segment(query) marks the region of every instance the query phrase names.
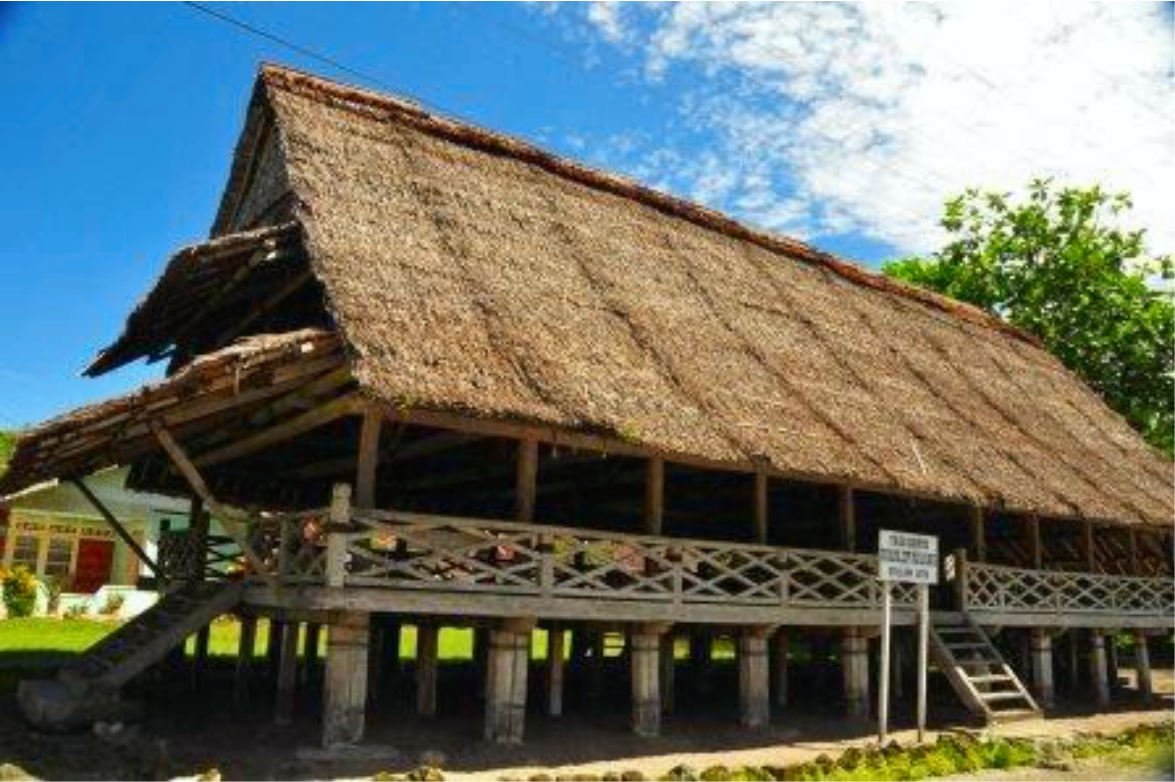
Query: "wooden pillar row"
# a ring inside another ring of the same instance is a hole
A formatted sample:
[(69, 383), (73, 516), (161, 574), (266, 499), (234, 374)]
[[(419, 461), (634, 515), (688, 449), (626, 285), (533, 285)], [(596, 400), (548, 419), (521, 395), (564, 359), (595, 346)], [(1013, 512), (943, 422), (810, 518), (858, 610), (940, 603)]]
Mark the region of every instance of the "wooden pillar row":
[(656, 457), (651, 457), (646, 463), (645, 497), (644, 512), (644, 530), (646, 534), (660, 536), (663, 532), (665, 467), (663, 459)]
[(768, 541), (769, 509), (769, 477), (765, 471), (759, 470), (754, 473), (754, 483), (753, 506), (754, 510), (753, 523), (753, 535), (755, 544), (764, 544)]
[(767, 633), (761, 627), (743, 630), (738, 639), (738, 658), (740, 705), (740, 723), (747, 728), (765, 728), (770, 722), (770, 690), (767, 645)]
[(987, 557), (984, 516), (983, 508), (974, 505), (970, 509), (969, 523), (971, 540), (971, 554), (976, 562), (985, 562)]
[(331, 615), (328, 629), (323, 722), (323, 746), (329, 748), (356, 744), (362, 740), (365, 729), (369, 626), (369, 615), (361, 612), (338, 612)]

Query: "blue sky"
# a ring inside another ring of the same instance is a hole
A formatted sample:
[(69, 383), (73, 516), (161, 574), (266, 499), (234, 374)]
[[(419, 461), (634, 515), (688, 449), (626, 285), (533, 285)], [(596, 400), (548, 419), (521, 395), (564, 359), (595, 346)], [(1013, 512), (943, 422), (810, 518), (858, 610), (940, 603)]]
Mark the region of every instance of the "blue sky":
[[(226, 12), (333, 57), (433, 106), (483, 125), (515, 133), (576, 158), (614, 168), (870, 264), (893, 255), (932, 248), (937, 207), (945, 194), (973, 181), (1011, 187), (1043, 160), (1064, 174), (1068, 159), (1044, 160), (1024, 128), (1069, 118), (1042, 118), (1036, 93), (1025, 91), (1001, 113), (1026, 112), (1018, 125), (992, 127), (988, 145), (970, 135), (985, 129), (945, 97), (937, 104), (951, 124), (935, 128), (909, 97), (971, 91), (964, 105), (983, 104), (1006, 77), (1024, 81), (1026, 63), (990, 62), (948, 43), (950, 58), (929, 61), (921, 41), (975, 28), (975, 18), (910, 14), (882, 19), (855, 10), (678, 8), (635, 9), (606, 6), (356, 4), (277, 3), (224, 6)], [(353, 78), (177, 4), (0, 6), (0, 182), (0, 299), (6, 322), (0, 333), (0, 427), (32, 423), (78, 404), (126, 390), (159, 370), (135, 366), (94, 381), (77, 377), (81, 366), (119, 331), (125, 314), (156, 277), (170, 251), (207, 235), (258, 62), (274, 60), (353, 82)], [(1082, 120), (1133, 149), (1138, 118), (1153, 111), (1170, 120), (1170, 6), (1135, 6), (1128, 15), (1039, 18), (1024, 52), (1057, 29), (1112, 29), (1126, 43), (1104, 81), (1129, 98), (1130, 124), (1098, 125), (1102, 115)], [(1171, 161), (1160, 151), (1104, 164), (1135, 192), (1166, 172)], [(842, 69), (846, 42), (861, 51), (892, 52)], [(988, 17), (1005, 53), (1013, 50), (998, 18)], [(1045, 66), (1034, 90), (1056, 95)], [(1097, 150), (1077, 145), (1071, 159), (1097, 158)], [(989, 150), (973, 160), (956, 153), (960, 147)], [(1169, 147), (1170, 136), (1149, 126), (1151, 135)], [(1087, 51), (1091, 40), (1076, 38), (1073, 51)], [(862, 137), (845, 129), (875, 127)]]

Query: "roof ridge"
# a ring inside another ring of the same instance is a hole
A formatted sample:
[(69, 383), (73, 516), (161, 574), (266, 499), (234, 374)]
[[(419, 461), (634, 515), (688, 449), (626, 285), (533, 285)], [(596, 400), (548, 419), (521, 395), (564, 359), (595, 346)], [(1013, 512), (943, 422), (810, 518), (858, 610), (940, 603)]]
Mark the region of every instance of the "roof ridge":
[(825, 269), (854, 284), (909, 299), (952, 316), (1012, 336), (1039, 347), (1042, 343), (1036, 336), (970, 304), (884, 276), (831, 253), (825, 252), (797, 239), (750, 226), (726, 214), (681, 197), (662, 192), (615, 173), (598, 169), (552, 153), (520, 138), (428, 111), (415, 102), (393, 95), (346, 84), (283, 65), (262, 62), (258, 78), (265, 85), (322, 101), (324, 97), (337, 107), (385, 119), (393, 119), (461, 145), (520, 160), (577, 183), (629, 199), (700, 226)]

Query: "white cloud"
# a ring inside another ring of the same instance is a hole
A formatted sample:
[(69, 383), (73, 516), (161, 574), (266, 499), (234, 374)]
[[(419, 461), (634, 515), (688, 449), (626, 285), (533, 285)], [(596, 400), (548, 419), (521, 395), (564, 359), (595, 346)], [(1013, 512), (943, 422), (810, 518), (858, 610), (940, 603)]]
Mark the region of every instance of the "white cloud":
[(1136, 219), (1159, 251), (1175, 250), (1175, 105), (1172, 101), (1172, 25), (1169, 9), (1141, 3), (916, 3), (781, 3), (759, 4), (691, 3), (627, 7), (623, 18), (614, 4), (593, 4), (587, 15), (590, 29), (640, 58), (646, 77), (653, 82), (690, 67), (709, 77), (680, 97), (685, 124), (704, 138), (710, 151), (699, 156), (662, 138), (628, 156), (627, 168), (638, 176), (740, 214), (767, 227), (809, 235), (861, 232), (907, 251), (925, 251), (940, 243), (937, 221), (945, 198), (969, 186), (1018, 191), (1032, 176), (1051, 175), (1069, 184), (1097, 183), (1134, 194)]

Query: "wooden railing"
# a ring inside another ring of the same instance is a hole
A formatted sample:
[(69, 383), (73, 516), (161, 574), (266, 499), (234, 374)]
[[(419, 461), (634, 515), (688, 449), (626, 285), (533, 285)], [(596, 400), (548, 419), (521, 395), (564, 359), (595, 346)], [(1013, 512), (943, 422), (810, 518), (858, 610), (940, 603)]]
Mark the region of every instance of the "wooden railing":
[[(649, 601), (688, 605), (704, 604), (763, 607), (878, 609), (881, 601), (876, 559), (871, 555), (661, 537), (398, 512), (349, 510), (349, 530), (308, 514), (282, 520), (285, 543), (279, 546), (278, 572), (281, 583), (549, 597)], [(901, 587), (894, 592), (897, 606), (913, 606), (914, 590)]]
[(969, 562), (956, 551), (951, 568), (961, 609), (970, 612), (1088, 614), (1112, 616), (1148, 616), (1171, 617), (1175, 609), (1175, 579), (1159, 577), (1139, 577), (1038, 570)]

